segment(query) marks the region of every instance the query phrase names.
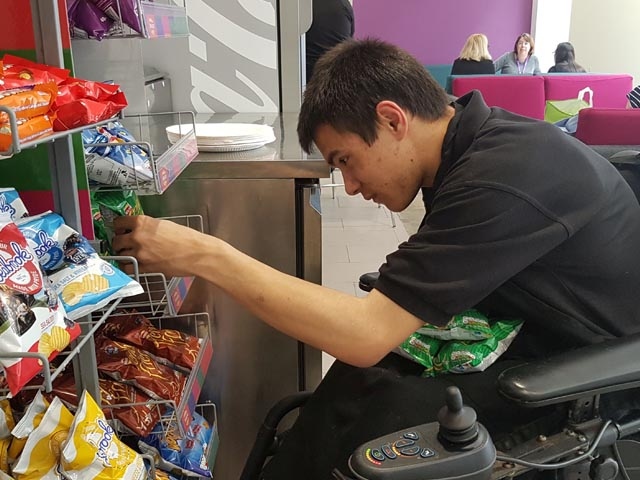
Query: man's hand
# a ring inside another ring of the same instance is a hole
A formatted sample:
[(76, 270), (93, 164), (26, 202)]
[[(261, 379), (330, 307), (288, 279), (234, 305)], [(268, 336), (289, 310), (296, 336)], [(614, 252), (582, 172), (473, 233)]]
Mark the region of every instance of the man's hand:
[(194, 274), (194, 266), (198, 258), (196, 244), (202, 243), (204, 235), (197, 231), (170, 221), (157, 219), (143, 215), (141, 216), (123, 216), (115, 218), (114, 225), (116, 235), (113, 240), (113, 248), (117, 255), (132, 256), (138, 260), (141, 272), (156, 272), (171, 276), (189, 276)]

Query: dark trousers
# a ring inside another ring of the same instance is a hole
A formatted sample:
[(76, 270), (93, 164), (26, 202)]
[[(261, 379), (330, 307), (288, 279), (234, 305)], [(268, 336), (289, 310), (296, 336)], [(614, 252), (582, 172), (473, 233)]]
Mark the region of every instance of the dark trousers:
[[(425, 423), (436, 421), (438, 411), (445, 405), (445, 388), (452, 385), (460, 387), (465, 404), (477, 410), (478, 418), (491, 433), (494, 440), (499, 442), (517, 426), (534, 424), (543, 417), (558, 422), (556, 408), (532, 409), (521, 409), (501, 398), (495, 387), (497, 377), (501, 371), (518, 363), (517, 361), (499, 361), (483, 372), (460, 375), (445, 375), (433, 378), (420, 378), (422, 369), (419, 365), (391, 353), (377, 365), (369, 368), (357, 368), (336, 361), (303, 409), (299, 417), (276, 454), (263, 470), (263, 480), (281, 480), (303, 478), (307, 480), (326, 480), (332, 478), (331, 471), (335, 468), (348, 475), (347, 461), (354, 449), (365, 442), (394, 431)], [(529, 436), (537, 434), (534, 428), (521, 428), (520, 432), (529, 432)]]

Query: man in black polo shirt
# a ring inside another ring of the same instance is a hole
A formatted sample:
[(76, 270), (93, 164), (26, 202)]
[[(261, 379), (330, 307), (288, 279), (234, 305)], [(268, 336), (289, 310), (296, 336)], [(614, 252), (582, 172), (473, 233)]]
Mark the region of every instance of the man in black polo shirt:
[[(629, 186), (609, 162), (552, 125), (486, 106), (479, 92), (473, 92), (450, 104), (445, 92), (410, 54), (381, 41), (345, 41), (319, 59), (305, 95), (297, 127), (301, 145), (308, 152), (315, 143), (329, 164), (342, 170), (346, 191), (400, 212), (409, 205), (422, 187), (431, 187), (430, 209), (419, 231), (386, 258), (374, 290), (365, 298), (352, 297), (284, 275), (242, 254), (221, 240), (147, 217), (123, 218), (115, 225), (121, 234), (114, 241), (115, 251), (136, 256), (143, 271), (161, 271), (174, 275), (198, 275), (218, 285), (270, 325), (333, 355), (338, 359), (304, 409), (281, 448), (263, 472), (265, 479), (299, 478), (325, 480), (335, 467), (347, 472), (346, 461), (356, 446), (374, 437), (416, 424), (433, 421), (443, 401), (445, 387), (455, 383), (495, 438), (540, 417), (553, 418), (553, 410), (536, 409), (520, 411), (497, 396), (493, 382), (502, 369), (522, 361), (640, 331), (640, 206)], [(389, 352), (423, 324), (445, 325), (452, 315), (474, 307), (488, 315), (524, 319), (524, 326), (509, 350), (493, 365), (482, 373), (419, 378), (422, 367)]]
[(314, 0), (312, 8), (312, 23), (305, 36), (306, 54), (306, 76), (307, 82), (311, 79), (315, 64), (322, 55), (336, 45), (345, 40), (354, 37), (354, 13), (350, 0)]

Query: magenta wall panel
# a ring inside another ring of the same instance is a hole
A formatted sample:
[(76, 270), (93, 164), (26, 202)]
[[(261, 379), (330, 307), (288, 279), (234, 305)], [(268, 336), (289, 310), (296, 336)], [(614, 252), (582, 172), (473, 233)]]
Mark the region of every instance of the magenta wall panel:
[(451, 64), (458, 54), (467, 37), (473, 33), (485, 33), (489, 39), (490, 51), (494, 59), (511, 49), (518, 35), (531, 30), (532, 0), (353, 0), (355, 23), (355, 34), (356, 38), (373, 37), (391, 42), (407, 50), (415, 56), (424, 64)]

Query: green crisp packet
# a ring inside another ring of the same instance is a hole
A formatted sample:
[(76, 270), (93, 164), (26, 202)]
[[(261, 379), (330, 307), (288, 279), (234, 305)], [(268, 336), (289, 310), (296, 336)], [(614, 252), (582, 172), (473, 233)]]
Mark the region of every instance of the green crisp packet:
[(111, 254), (108, 242), (108, 233), (102, 213), (101, 213), (99, 204), (95, 201), (95, 192), (90, 192), (90, 197), (92, 213), (93, 226), (96, 239), (100, 240), (100, 245), (99, 254), (103, 256)]
[(465, 373), (482, 371), (495, 362), (500, 355), (507, 349), (521, 328), (523, 321), (519, 320), (499, 320), (491, 325), (492, 337), (481, 341), (449, 341), (443, 344), (433, 361), (433, 370), (435, 374), (452, 373)]
[(479, 340), (491, 338), (493, 334), (487, 317), (476, 310), (471, 309), (453, 316), (445, 327), (439, 327), (428, 324), (424, 325), (416, 331), (425, 335), (444, 340)]
[(114, 254), (111, 248), (111, 242), (114, 235), (113, 224), (114, 217), (140, 215), (144, 213), (136, 193), (129, 190), (127, 191), (97, 191), (92, 193), (92, 210), (96, 237), (100, 239), (106, 247), (105, 251), (109, 256)]
[(394, 351), (400, 355), (405, 357), (425, 367), (425, 369), (430, 371), (433, 370), (433, 359), (443, 342), (440, 340), (426, 336), (417, 332), (414, 332), (398, 347)]

